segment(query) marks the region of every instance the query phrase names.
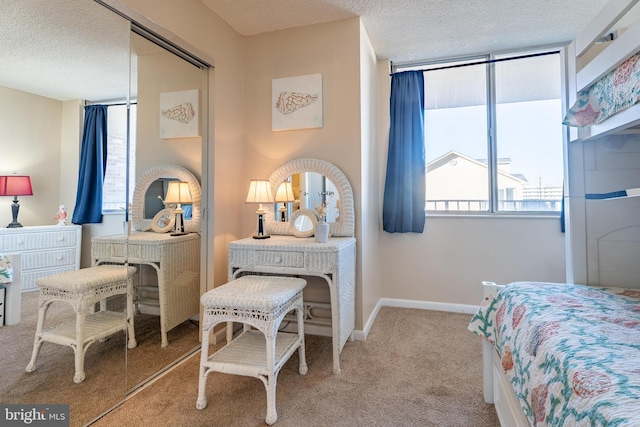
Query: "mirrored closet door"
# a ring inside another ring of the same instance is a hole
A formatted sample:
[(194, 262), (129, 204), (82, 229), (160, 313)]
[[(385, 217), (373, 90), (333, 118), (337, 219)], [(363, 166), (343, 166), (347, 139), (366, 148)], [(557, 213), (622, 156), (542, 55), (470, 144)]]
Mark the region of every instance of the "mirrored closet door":
[[(66, 0), (60, 3), (41, 0), (22, 0), (18, 8), (14, 2), (0, 3), (1, 58), (3, 65), (0, 75), (0, 105), (3, 109), (4, 129), (19, 129), (10, 135), (0, 129), (1, 142), (10, 141), (13, 147), (0, 162), (0, 175), (15, 171), (30, 174), (35, 195), (24, 201), (20, 216), (25, 226), (55, 225), (54, 214), (48, 207), (66, 203), (70, 218), (75, 204), (85, 108), (91, 105), (107, 105), (109, 121), (108, 163), (103, 195), (103, 213), (101, 223), (82, 224), (81, 267), (86, 268), (97, 262), (92, 255), (92, 240), (107, 236), (117, 236), (123, 244), (124, 258), (117, 260), (136, 267), (135, 283), (140, 289), (134, 320), (137, 345), (128, 350), (126, 333), (116, 333), (89, 346), (85, 356), (85, 380), (74, 383), (74, 352), (69, 346), (43, 343), (34, 372), (26, 372), (34, 342), (38, 311), (38, 289), (21, 293), (21, 318), (19, 324), (0, 327), (0, 355), (4, 363), (0, 375), (0, 403), (62, 403), (70, 405), (71, 425), (84, 425), (116, 405), (160, 372), (199, 348), (198, 317), (200, 278), (196, 264), (189, 273), (174, 277), (165, 268), (174, 257), (140, 264), (136, 233), (143, 233), (147, 240), (168, 239), (173, 227), (150, 226), (159, 211), (171, 207), (167, 219), (172, 221), (174, 205), (165, 205), (169, 183), (173, 181), (190, 181), (196, 201), (183, 205), (185, 221), (192, 227), (194, 213), (201, 214), (200, 195), (196, 191), (201, 183), (204, 143), (207, 133), (208, 65), (184, 59), (161, 44), (163, 40), (93, 0)], [(146, 193), (145, 230), (133, 227), (131, 213), (136, 184), (150, 172), (168, 166)], [(161, 298), (158, 294), (159, 275), (175, 287), (195, 282), (195, 293), (172, 294)], [(71, 320), (75, 314), (68, 304), (54, 302), (47, 312), (46, 322)], [(200, 233), (191, 233), (192, 237), (175, 237), (189, 241), (190, 259), (199, 259)], [(179, 124), (194, 120), (196, 124), (185, 131)], [(9, 210), (8, 198), (1, 198), (0, 209)], [(161, 304), (171, 313), (162, 316)], [(122, 301), (108, 302), (117, 308)]]
[[(82, 227), (83, 241), (74, 241), (71, 247), (56, 248), (60, 239), (75, 239), (77, 226), (57, 226), (54, 217), (60, 204), (66, 204), (70, 223), (76, 195), (85, 105), (117, 101), (126, 103), (129, 96), (130, 22), (93, 1), (69, 0), (54, 2), (43, 0), (21, 0), (21, 2), (0, 2), (0, 45), (1, 136), (3, 152), (0, 168), (0, 175), (16, 173), (30, 176), (34, 196), (21, 198), (20, 219), (24, 230), (37, 230), (28, 237), (22, 237), (17, 233), (1, 233), (0, 249), (21, 252), (20, 303), (21, 312), (17, 323), (0, 327), (0, 354), (3, 364), (0, 374), (0, 402), (19, 404), (68, 404), (73, 425), (83, 425), (124, 399), (127, 388), (127, 367), (126, 338), (124, 333), (115, 334), (103, 341), (89, 345), (84, 358), (85, 381), (75, 383), (74, 352), (70, 346), (46, 342), (42, 345), (32, 372), (26, 372), (34, 345), (39, 306), (39, 292), (34, 282), (36, 277), (60, 270), (57, 263), (68, 256), (73, 259), (85, 253), (87, 239), (92, 233), (113, 231), (123, 233), (122, 210), (116, 215), (104, 215), (105, 222)], [(48, 328), (75, 321), (74, 307), (66, 302), (54, 301), (47, 310), (44, 327)], [(3, 214), (9, 211), (9, 198), (1, 197), (0, 204)]]

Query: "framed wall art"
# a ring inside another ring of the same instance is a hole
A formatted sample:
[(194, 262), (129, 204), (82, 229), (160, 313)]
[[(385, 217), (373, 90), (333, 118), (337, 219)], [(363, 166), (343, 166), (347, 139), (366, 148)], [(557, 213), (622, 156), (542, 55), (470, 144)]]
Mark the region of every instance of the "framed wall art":
[(160, 128), (160, 138), (165, 139), (177, 138), (200, 137), (199, 116), (199, 89), (172, 92), (160, 93), (160, 118), (159, 122)]
[(322, 74), (312, 74), (293, 77), (272, 79), (272, 131), (314, 128), (321, 128), (323, 124), (322, 89)]

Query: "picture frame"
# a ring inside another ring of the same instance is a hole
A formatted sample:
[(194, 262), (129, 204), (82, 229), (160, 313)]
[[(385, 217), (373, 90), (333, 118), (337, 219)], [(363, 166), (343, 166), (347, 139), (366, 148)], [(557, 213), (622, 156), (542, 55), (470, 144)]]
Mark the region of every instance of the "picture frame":
[(300, 129), (323, 128), (322, 74), (318, 73), (293, 77), (272, 79), (272, 131), (278, 131)]

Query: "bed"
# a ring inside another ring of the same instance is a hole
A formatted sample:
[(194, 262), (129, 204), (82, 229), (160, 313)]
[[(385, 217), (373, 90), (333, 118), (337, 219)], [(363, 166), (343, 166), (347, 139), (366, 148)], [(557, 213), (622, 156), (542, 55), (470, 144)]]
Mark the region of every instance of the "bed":
[(637, 129), (640, 124), (640, 27), (640, 7), (637, 0), (611, 0), (589, 25), (565, 50), (568, 72), (567, 86), (569, 94), (569, 107), (562, 123), (576, 128), (571, 135), (570, 140), (582, 140), (614, 133), (629, 129)]
[(490, 282), (483, 282), (485, 299), (470, 325), (471, 330), (483, 337), (484, 400), (495, 405), (501, 425), (506, 427), (551, 426), (640, 426), (640, 279), (640, 170), (640, 0), (611, 0), (575, 40), (563, 49), (566, 98), (564, 102), (566, 132), (565, 147), (566, 170), (564, 191), (566, 283), (516, 282), (503, 286)]
[(640, 426), (640, 290), (558, 283), (530, 282), (515, 282), (502, 287), (485, 281), (487, 296), (469, 324), (469, 329), (484, 338), (485, 384), (485, 400), (494, 404), (502, 426)]

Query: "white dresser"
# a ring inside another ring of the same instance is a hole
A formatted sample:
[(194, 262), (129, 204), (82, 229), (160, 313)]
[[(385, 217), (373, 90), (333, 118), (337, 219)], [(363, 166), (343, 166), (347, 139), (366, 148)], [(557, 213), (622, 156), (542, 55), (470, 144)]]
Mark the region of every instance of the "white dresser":
[(60, 273), (79, 269), (80, 265), (82, 227), (79, 225), (55, 226), (33, 226), (17, 228), (0, 228), (0, 254), (21, 253), (21, 291), (37, 290), (35, 282), (38, 278)]
[[(334, 237), (329, 239), (327, 243), (316, 243), (314, 238), (299, 238), (291, 236), (272, 235), (271, 238), (262, 240), (250, 238), (234, 241), (229, 244), (228, 281), (234, 280), (244, 274), (268, 273), (270, 274), (320, 277), (326, 281), (330, 291), (331, 329), (333, 352), (333, 370), (336, 374), (340, 373), (339, 354), (355, 328), (355, 271), (356, 239), (352, 237)], [(305, 312), (305, 333), (313, 333), (313, 328), (306, 328), (313, 325), (313, 319), (309, 319), (308, 312), (313, 308), (312, 304), (304, 300)]]

